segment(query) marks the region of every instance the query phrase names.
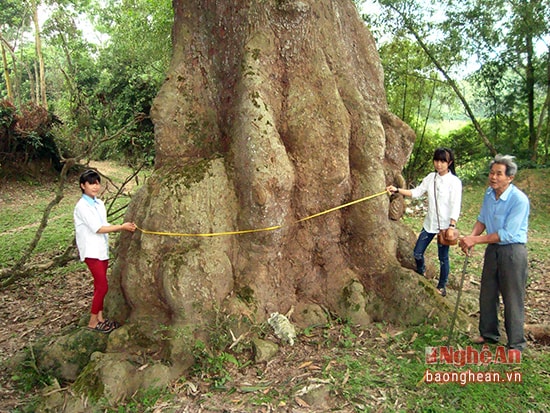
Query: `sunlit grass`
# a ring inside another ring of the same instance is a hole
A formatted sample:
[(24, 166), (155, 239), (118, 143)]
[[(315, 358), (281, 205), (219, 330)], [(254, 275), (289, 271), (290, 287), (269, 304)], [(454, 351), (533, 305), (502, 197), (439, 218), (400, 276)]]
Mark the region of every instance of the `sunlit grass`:
[[(27, 191), (24, 195), (24, 199), (12, 199), (9, 194), (3, 195), (2, 200), (2, 214), (0, 214), (0, 268), (8, 268), (16, 263), (26, 251), (28, 246), (34, 237), (43, 217), (45, 209), (55, 197), (56, 183), (47, 186), (29, 182)], [(81, 194), (78, 185), (78, 177), (73, 177), (66, 184), (61, 202), (53, 207), (48, 217), (48, 223), (36, 248), (33, 252), (33, 256), (40, 260), (42, 256), (51, 258), (62, 253), (67, 247), (71, 245), (74, 237), (73, 209)], [(115, 214), (108, 216), (110, 224), (117, 224), (122, 223), (126, 207), (130, 201), (130, 197), (126, 194), (113, 199), (116, 194), (116, 188), (105, 178), (101, 185), (107, 190), (103, 194), (107, 209)], [(130, 167), (110, 167), (107, 172), (114, 172), (108, 177), (119, 186), (131, 173)], [(115, 241), (118, 234), (114, 234), (110, 238)]]

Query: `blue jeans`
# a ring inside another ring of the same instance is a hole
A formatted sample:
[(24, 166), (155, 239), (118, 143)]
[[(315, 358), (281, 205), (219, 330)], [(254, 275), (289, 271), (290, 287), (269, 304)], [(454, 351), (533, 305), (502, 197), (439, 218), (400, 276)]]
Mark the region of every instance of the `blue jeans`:
[[(426, 270), (425, 263), (424, 254), (428, 246), (432, 240), (437, 234), (427, 233), (424, 228), (423, 228), (417, 240), (414, 250), (414, 256), (417, 268), (416, 272), (424, 276)], [(438, 244), (438, 256), (440, 264), (440, 274), (437, 288), (445, 288), (448, 278), (450, 270), (449, 253), (449, 246)]]

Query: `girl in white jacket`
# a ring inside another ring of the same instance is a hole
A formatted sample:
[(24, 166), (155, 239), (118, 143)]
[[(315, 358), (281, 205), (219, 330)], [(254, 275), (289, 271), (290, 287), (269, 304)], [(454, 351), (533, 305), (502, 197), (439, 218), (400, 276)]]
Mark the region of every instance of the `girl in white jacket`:
[[(387, 190), (392, 193), (396, 193), (414, 198), (418, 198), (427, 193), (428, 197), (428, 211), (424, 220), (423, 227), (418, 237), (414, 250), (414, 256), (416, 263), (416, 272), (425, 277), (426, 268), (424, 254), (428, 246), (440, 229), (447, 230), (455, 228), (460, 214), (462, 193), (462, 184), (455, 171), (453, 151), (447, 148), (439, 148), (434, 151), (433, 160), (435, 171), (428, 174), (416, 188), (409, 190), (388, 185)], [(438, 244), (438, 256), (440, 264), (440, 273), (437, 288), (442, 296), (446, 296), (446, 285), (450, 271), (449, 254), (449, 245)]]

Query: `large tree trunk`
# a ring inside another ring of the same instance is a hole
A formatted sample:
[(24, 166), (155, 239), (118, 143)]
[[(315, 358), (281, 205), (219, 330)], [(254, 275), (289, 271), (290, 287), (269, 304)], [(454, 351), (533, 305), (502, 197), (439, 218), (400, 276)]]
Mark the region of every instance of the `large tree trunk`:
[(282, 226), (278, 229), (245, 234), (207, 237), (157, 235), (139, 232), (123, 236), (111, 286), (110, 305), (152, 340), (160, 339), (158, 325), (166, 326), (166, 356), (174, 362), (189, 363), (189, 347), (197, 337), (208, 340), (207, 331), (218, 311), (245, 317), (252, 322), (262, 322), (273, 312), (285, 313), (294, 307), (293, 322), (308, 325), (308, 314), (330, 312), (364, 325), (374, 320), (409, 323), (421, 321), (433, 306), (427, 282), (403, 267), (412, 267), (413, 235), (388, 217), (389, 197), (384, 195), (298, 223), (299, 219), (363, 197), (383, 191), (387, 184), (395, 182), (413, 147), (413, 130), (388, 111), (383, 84), (382, 67), (372, 37), (361, 20), (351, 0), (239, 0), (175, 0), (174, 56), (166, 82), (155, 101), (153, 112), (156, 134), (155, 172), (133, 201), (128, 216), (141, 228), (153, 231), (202, 234)]

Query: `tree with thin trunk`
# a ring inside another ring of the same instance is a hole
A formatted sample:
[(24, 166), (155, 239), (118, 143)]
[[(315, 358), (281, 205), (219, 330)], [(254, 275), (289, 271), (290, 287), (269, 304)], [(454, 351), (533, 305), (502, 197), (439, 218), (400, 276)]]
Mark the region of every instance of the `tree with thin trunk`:
[(32, 13), (34, 28), (35, 46), (38, 63), (38, 80), (39, 78), (38, 87), (38, 95), (41, 106), (48, 110), (47, 94), (46, 91), (45, 66), (44, 59), (42, 52), (42, 43), (40, 31), (40, 24), (38, 16), (38, 7), (39, 3), (35, 0), (31, 0)]
[(11, 78), (8, 65), (7, 53), (6, 52), (6, 47), (9, 47), (7, 43), (0, 32), (0, 47), (3, 65), (3, 70), (4, 78), (6, 86), (7, 94), (7, 100), (13, 103), (14, 96), (13, 93)]
[[(11, 0), (3, 0), (0, 10), (0, 47), (2, 60), (3, 74), (6, 90), (7, 100), (20, 106), (21, 97), (17, 85), (18, 70), (15, 55), (15, 46), (18, 42), (14, 39), (19, 39), (23, 28), (27, 27), (28, 21), (27, 14), (25, 11), (25, 4), (19, 1)], [(10, 54), (12, 63), (11, 67), (8, 58)]]

